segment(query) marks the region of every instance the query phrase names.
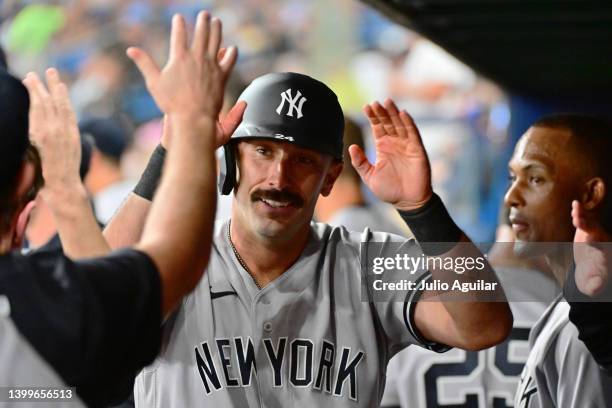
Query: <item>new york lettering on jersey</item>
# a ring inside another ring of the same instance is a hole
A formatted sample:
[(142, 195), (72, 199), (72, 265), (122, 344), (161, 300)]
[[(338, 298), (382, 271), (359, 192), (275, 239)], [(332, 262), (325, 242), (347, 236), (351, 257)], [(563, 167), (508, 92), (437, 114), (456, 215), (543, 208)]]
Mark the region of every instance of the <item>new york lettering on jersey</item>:
[(197, 406), (206, 403), (221, 407), (254, 406), (278, 407), (285, 406), (334, 406), (369, 407), (377, 405), (383, 390), (384, 375), (388, 360), (393, 353), (406, 346), (419, 343), (404, 321), (404, 312), (414, 304), (404, 302), (361, 302), (361, 276), (359, 243), (364, 240), (406, 242), (405, 238), (385, 234), (355, 233), (321, 224), (313, 224), (309, 242), (302, 255), (289, 270), (261, 290), (248, 286), (249, 280), (244, 277), (226, 238), (224, 222), (217, 225), (211, 261), (206, 274), (196, 289), (183, 303), (167, 327), (167, 342), (158, 360), (139, 375), (135, 388), (136, 405), (142, 407)]

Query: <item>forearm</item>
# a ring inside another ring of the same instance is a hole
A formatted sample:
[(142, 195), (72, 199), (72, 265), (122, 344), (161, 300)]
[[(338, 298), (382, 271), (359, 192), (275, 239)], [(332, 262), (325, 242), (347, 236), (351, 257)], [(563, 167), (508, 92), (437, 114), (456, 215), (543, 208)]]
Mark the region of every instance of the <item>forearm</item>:
[[(503, 341), (512, 327), (512, 316), (502, 287), (493, 270), (477, 247), (463, 234), (461, 241), (449, 251), (435, 258), (442, 258), (445, 263), (454, 260), (463, 262), (467, 259), (476, 260), (474, 268), (461, 269), (461, 274), (456, 271), (437, 268), (431, 268), (432, 281), (447, 285), (443, 291), (427, 291), (422, 295), (426, 304), (436, 300), (444, 307), (449, 319), (441, 335), (449, 336), (455, 341), (454, 345), (464, 348), (476, 350), (489, 347)], [(457, 288), (467, 288), (464, 292)], [(471, 283), (477, 287), (470, 287)]]
[(81, 183), (73, 187), (59, 188), (47, 188), (43, 193), (43, 197), (51, 209), (62, 244), (64, 254), (73, 259), (79, 259), (105, 255), (110, 252), (110, 248), (105, 239), (97, 222), (86, 191)]
[(140, 240), (146, 219), (148, 215), (152, 202), (131, 192), (119, 209), (104, 229), (103, 234), (111, 248), (115, 249), (127, 247), (134, 245)]
[[(111, 247), (116, 248), (128, 247), (137, 243), (140, 239), (153, 197), (160, 181), (166, 154), (165, 148), (160, 145), (154, 150), (144, 171), (140, 179), (133, 192), (128, 197), (106, 227), (104, 233)], [(162, 139), (167, 136), (168, 121), (164, 119), (164, 132)]]
[[(440, 290), (423, 292), (419, 307), (426, 314), (447, 315), (447, 320), (439, 319), (440, 323), (430, 323), (423, 319), (422, 333), (429, 339), (464, 348), (473, 349), (487, 347), (503, 340), (512, 327), (512, 316), (502, 288), (497, 279), (493, 270), (482, 253), (454, 223), (446, 211), (438, 197), (434, 196), (433, 201), (426, 204), (417, 211), (400, 211), (400, 214), (419, 242), (427, 258), (427, 265), (432, 274), (432, 281)], [(486, 290), (470, 289), (469, 284), (479, 283), (488, 286)], [(467, 286), (467, 291), (460, 290)], [(440, 303), (444, 309), (439, 308)]]
[[(214, 138), (209, 136), (214, 134), (216, 127), (215, 120), (200, 117), (197, 121), (179, 117), (171, 117), (173, 132), (177, 135), (167, 155), (163, 176), (157, 194), (162, 200), (153, 200), (139, 246), (152, 256), (159, 268), (162, 282), (164, 288), (162, 306), (165, 314), (170, 311), (179, 300), (195, 286), (201, 277), (209, 258), (216, 203)], [(173, 245), (167, 245), (167, 233), (172, 229), (174, 236), (181, 236), (181, 241)], [(181, 244), (195, 242), (199, 245)]]

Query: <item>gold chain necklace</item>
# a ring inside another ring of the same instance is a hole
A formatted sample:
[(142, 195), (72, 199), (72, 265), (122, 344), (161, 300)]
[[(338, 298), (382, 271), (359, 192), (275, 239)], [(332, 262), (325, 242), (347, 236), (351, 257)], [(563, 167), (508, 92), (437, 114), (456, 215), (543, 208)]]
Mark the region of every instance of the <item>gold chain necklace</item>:
[(243, 268), (249, 275), (259, 290), (263, 289), (262, 288), (255, 277), (246, 264), (238, 252), (232, 241), (231, 236), (230, 230), (231, 228), (231, 219), (228, 223), (227, 233), (227, 237), (234, 254), (240, 264)]

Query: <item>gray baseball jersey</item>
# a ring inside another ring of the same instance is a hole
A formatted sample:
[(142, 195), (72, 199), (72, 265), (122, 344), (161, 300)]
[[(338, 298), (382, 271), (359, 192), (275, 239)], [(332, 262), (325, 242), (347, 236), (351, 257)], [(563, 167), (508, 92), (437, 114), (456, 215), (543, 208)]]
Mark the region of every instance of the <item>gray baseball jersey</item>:
[[(426, 342), (418, 337), (410, 317), (418, 294), (414, 292), (396, 302), (362, 302), (361, 295), (360, 243), (365, 242), (406, 242), (411, 247), (415, 241), (384, 233), (352, 233), (343, 228), (313, 223), (308, 243), (299, 259), (283, 274), (261, 290), (257, 290), (252, 280), (237, 261), (227, 238), (228, 221), (217, 222), (210, 262), (206, 273), (192, 294), (186, 297), (178, 310), (167, 324), (165, 345), (158, 359), (138, 375), (135, 387), (136, 407), (309, 407), (323, 406), (346, 407), (377, 407), (382, 396), (386, 366), (389, 358), (399, 350), (412, 344), (440, 350), (443, 346)], [(421, 274), (418, 279), (427, 279), (427, 274)]]
[[(361, 206), (349, 206), (337, 211), (331, 219), (327, 223), (333, 226), (343, 226), (352, 231), (362, 231), (366, 228), (398, 235), (412, 237), (412, 233), (392, 206), (384, 203), (374, 203)], [(388, 212), (390, 209), (393, 213)], [(397, 219), (393, 218), (394, 215)]]
[(5, 296), (0, 296), (0, 408), (35, 406), (41, 408), (49, 408), (53, 407), (62, 408), (77, 408), (85, 406), (76, 395), (74, 389), (66, 391), (72, 397), (70, 401), (47, 400), (43, 401), (22, 400), (22, 402), (11, 401), (9, 390), (17, 391), (32, 387), (39, 387), (39, 390), (45, 390), (62, 389), (66, 387), (64, 383), (55, 372), (40, 356), (20, 334), (8, 315), (4, 315), (3, 310), (8, 307), (8, 301)]
[(555, 286), (553, 281), (537, 271), (518, 268), (496, 268), (496, 273), (509, 298), (524, 300), (509, 303), (514, 317), (514, 324), (510, 335), (506, 341), (495, 347), (477, 352), (455, 349), (443, 354), (439, 354), (418, 348), (410, 347), (400, 352), (390, 360), (387, 372), (387, 382), (381, 405), (386, 408), (399, 407), (406, 408), (419, 407), (428, 408), (449, 407), (492, 408), (512, 407), (520, 373), (528, 355), (528, 336), (531, 328), (543, 313), (551, 300), (542, 299), (538, 302), (534, 301)]
[(521, 408), (584, 407), (612, 407), (612, 379), (602, 372), (584, 344), (578, 338), (577, 328), (568, 320), (569, 306), (560, 296), (547, 310), (534, 327), (530, 335), (530, 353), (522, 373), (515, 398), (515, 406)]

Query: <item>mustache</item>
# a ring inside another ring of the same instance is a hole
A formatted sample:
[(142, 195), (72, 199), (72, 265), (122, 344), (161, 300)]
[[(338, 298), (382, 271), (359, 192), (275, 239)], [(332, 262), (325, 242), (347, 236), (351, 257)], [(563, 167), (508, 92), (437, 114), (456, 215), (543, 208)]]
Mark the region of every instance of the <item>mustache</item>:
[(297, 194), (289, 190), (285, 189), (281, 190), (275, 189), (269, 190), (257, 190), (252, 193), (251, 198), (253, 202), (261, 199), (265, 199), (284, 202), (288, 202), (292, 205), (298, 207), (302, 207), (304, 203), (303, 198)]

